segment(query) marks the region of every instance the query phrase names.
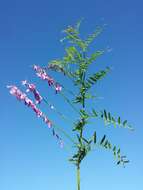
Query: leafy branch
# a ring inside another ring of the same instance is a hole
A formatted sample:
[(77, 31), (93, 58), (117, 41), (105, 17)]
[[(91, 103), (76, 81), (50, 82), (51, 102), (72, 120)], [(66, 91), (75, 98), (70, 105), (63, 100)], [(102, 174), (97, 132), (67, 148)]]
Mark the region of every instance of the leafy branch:
[(117, 165), (122, 164), (124, 167), (125, 165), (125, 164), (129, 163), (129, 160), (126, 159), (126, 156), (121, 155), (121, 149), (119, 148), (117, 148), (117, 146), (111, 144), (111, 143), (106, 137), (106, 135), (104, 135), (101, 140), (99, 144), (100, 146), (108, 150), (112, 151), (113, 154), (115, 159), (116, 159), (116, 161)]
[(102, 71), (97, 72), (89, 77), (86, 81), (86, 84), (85, 85), (88, 90), (90, 88), (100, 80), (104, 78), (108, 73), (110, 70), (110, 68), (108, 67), (104, 70), (100, 70)]
[(134, 130), (132, 126), (129, 124), (127, 120), (121, 120), (121, 117), (120, 116), (116, 118), (112, 116), (112, 114), (111, 113), (106, 111), (105, 109), (104, 111), (102, 111), (100, 112), (100, 116), (104, 121), (105, 125), (111, 125), (112, 124), (116, 129), (117, 126), (130, 129), (130, 130)]

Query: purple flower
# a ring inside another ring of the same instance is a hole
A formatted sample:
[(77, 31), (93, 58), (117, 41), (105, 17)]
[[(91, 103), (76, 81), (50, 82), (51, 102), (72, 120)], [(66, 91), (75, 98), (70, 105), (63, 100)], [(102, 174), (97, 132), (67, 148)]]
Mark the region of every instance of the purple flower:
[(25, 100), (26, 96), (27, 98), (26, 94), (21, 92), (16, 86), (12, 85), (13, 86), (8, 86), (6, 87), (10, 89), (10, 91), (9, 91), (11, 95), (14, 95), (17, 99), (21, 101), (24, 100)]
[(27, 88), (26, 92), (27, 92), (31, 91), (34, 95), (36, 102), (36, 104), (42, 103), (41, 102), (43, 98), (39, 95), (41, 94), (36, 90), (36, 86), (33, 84), (28, 83), (25, 79), (23, 82), (22, 80), (22, 85), (26, 86)]
[(35, 65), (33, 67), (36, 72), (36, 75), (43, 80), (46, 80), (47, 81), (49, 86), (53, 86), (55, 88), (56, 92), (56, 93), (61, 91), (62, 89), (61, 85), (56, 82), (55, 81), (53, 78), (48, 75), (44, 69), (39, 66)]
[(43, 115), (43, 120), (48, 126), (50, 129), (52, 127), (52, 123), (51, 122), (47, 117), (48, 116)]
[[(20, 90), (14, 85), (10, 85), (12, 86), (7, 86), (7, 87), (9, 90), (10, 94), (14, 96), (20, 101), (24, 102), (25, 105), (29, 107), (36, 113), (37, 117), (38, 117), (42, 118), (45, 123), (47, 124), (48, 128), (51, 128), (52, 127), (52, 123), (47, 117), (47, 115), (46, 117), (38, 107), (37, 109), (37, 107), (33, 102), (32, 100), (27, 97), (27, 95)], [(55, 131), (56, 130), (52, 129), (53, 135), (53, 137), (54, 135), (59, 142), (60, 144), (61, 149), (63, 146), (63, 142), (61, 138), (59, 136)], [(33, 92), (34, 89), (35, 91), (35, 86), (32, 84), (28, 84), (27, 81), (23, 81), (23, 83), (22, 81), (23, 85), (28, 85), (28, 89)]]
[(57, 83), (56, 82), (55, 87), (56, 93), (61, 91), (62, 89), (62, 87)]
[(10, 89), (10, 94), (11, 94), (16, 97), (19, 101), (23, 101), (25, 105), (26, 105), (31, 108), (32, 108), (32, 110), (36, 113), (37, 117), (41, 117), (42, 116), (42, 112), (38, 109), (31, 99), (28, 98), (27, 95), (17, 88), (16, 86), (12, 85), (10, 86), (8, 86), (6, 87)]

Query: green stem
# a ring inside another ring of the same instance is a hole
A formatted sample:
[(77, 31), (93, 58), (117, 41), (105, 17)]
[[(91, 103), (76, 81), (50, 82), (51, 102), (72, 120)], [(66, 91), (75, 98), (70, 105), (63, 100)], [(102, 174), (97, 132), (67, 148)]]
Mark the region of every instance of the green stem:
[(80, 190), (80, 166), (78, 164), (77, 169), (77, 190)]
[(50, 107), (52, 105), (53, 107), (53, 111), (54, 111), (63, 119), (71, 123), (73, 121), (67, 117), (56, 109), (55, 106), (54, 106), (48, 102), (48, 100), (47, 99), (43, 97), (43, 101)]
[(52, 122), (53, 127), (57, 129), (59, 131), (64, 134), (64, 136), (68, 138), (73, 144), (77, 144), (64, 130), (60, 127), (56, 125), (53, 123)]
[(79, 114), (80, 114), (78, 110), (77, 110), (66, 96), (61, 92), (60, 93), (66, 101), (73, 109), (73, 110)]

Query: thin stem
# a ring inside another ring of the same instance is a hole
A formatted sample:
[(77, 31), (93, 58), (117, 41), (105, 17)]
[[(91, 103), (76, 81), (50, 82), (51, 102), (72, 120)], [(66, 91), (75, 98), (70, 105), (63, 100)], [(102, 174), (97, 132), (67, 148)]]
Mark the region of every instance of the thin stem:
[(73, 110), (79, 114), (80, 114), (78, 110), (77, 110), (66, 96), (61, 92), (60, 93), (66, 101), (73, 109)]
[[(78, 160), (77, 167), (77, 190), (80, 190), (80, 163)], [(84, 71), (83, 76), (81, 79), (81, 85), (83, 89), (85, 86), (85, 80), (86, 74)], [(85, 109), (85, 92), (83, 93), (81, 93), (82, 99), (83, 97), (82, 105), (82, 109)], [(80, 138), (82, 142), (83, 132), (83, 126), (80, 130)], [(83, 53), (83, 58), (85, 58), (85, 53)], [(81, 119), (83, 120), (84, 123), (84, 120), (83, 115)]]
[(54, 106), (50, 103), (48, 101), (46, 98), (43, 98), (43, 101), (47, 104), (48, 104), (49, 107), (53, 106), (53, 108), (50, 109), (52, 109), (62, 118), (67, 121), (71, 123), (73, 121), (67, 117), (56, 109), (55, 106)]
[(78, 164), (77, 169), (77, 190), (80, 190), (80, 166)]
[(73, 96), (75, 96), (75, 94), (71, 91), (66, 88), (62, 85), (62, 88), (66, 91)]
[(64, 136), (68, 138), (72, 143), (77, 144), (64, 130), (60, 127), (56, 125), (53, 123), (52, 123), (54, 128), (55, 128), (64, 134)]

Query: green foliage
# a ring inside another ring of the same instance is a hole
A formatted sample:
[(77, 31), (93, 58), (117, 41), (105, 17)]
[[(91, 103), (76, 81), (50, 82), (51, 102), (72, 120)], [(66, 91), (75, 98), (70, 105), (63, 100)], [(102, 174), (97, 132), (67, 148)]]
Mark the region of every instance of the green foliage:
[(87, 61), (88, 65), (94, 62), (95, 61), (97, 61), (95, 60), (106, 52), (102, 50), (99, 50), (95, 52), (96, 53), (91, 54), (91, 56), (87, 58)]
[(78, 119), (77, 123), (75, 123), (73, 130), (74, 131), (79, 131), (83, 130), (83, 128), (85, 125), (86, 123), (87, 125), (87, 121), (83, 118), (79, 120)]
[(79, 63), (82, 59), (82, 56), (81, 55), (76, 48), (77, 47), (71, 46), (65, 49), (66, 53), (66, 54), (63, 59), (66, 64), (77, 64), (78, 61)]
[(87, 154), (90, 150), (84, 145), (80, 146), (79, 147), (77, 153), (73, 155), (71, 159), (68, 160), (76, 165), (80, 165), (81, 161), (85, 158)]
[(110, 70), (110, 68), (108, 67), (104, 70), (102, 70), (92, 75), (86, 80), (85, 85), (88, 90), (90, 88), (100, 80), (104, 78)]
[[(66, 40), (69, 43), (65, 49), (65, 54), (61, 59), (57, 59), (50, 62), (48, 66), (49, 69), (54, 70), (58, 72), (62, 72), (68, 77), (72, 80), (73, 84), (76, 88), (76, 93), (74, 96), (72, 101), (66, 98), (66, 100), (73, 108), (75, 104), (79, 104), (79, 117), (74, 124), (72, 130), (76, 135), (76, 142), (73, 146), (77, 149), (75, 153), (69, 160), (77, 166), (79, 166), (82, 161), (93, 148), (95, 146), (97, 146), (97, 132), (95, 131), (93, 135), (89, 138), (85, 137), (84, 133), (85, 127), (89, 122), (91, 118), (95, 118), (95, 119), (99, 118), (103, 120), (106, 125), (113, 125), (114, 127), (119, 126), (119, 127), (128, 128), (132, 130), (133, 128), (129, 125), (127, 120), (122, 120), (120, 116), (116, 118), (110, 113), (105, 110), (101, 111), (97, 111), (93, 107), (90, 114), (87, 110), (87, 105), (85, 100), (90, 99), (92, 102), (96, 97), (92, 95), (91, 91), (91, 87), (95, 87), (95, 84), (103, 79), (109, 72), (110, 68), (108, 67), (93, 74), (89, 74), (89, 69), (90, 65), (94, 63), (101, 56), (105, 53), (105, 50), (97, 50), (91, 54), (89, 52), (89, 48), (92, 43), (96, 38), (98, 36), (102, 33), (104, 27), (99, 27), (90, 35), (84, 40), (80, 36), (80, 30), (81, 20), (76, 23), (76, 26), (69, 26), (63, 31), (65, 35), (63, 39), (61, 40), (62, 42)], [(120, 164), (124, 164), (129, 162), (125, 156), (121, 156), (120, 152), (120, 148), (118, 148), (111, 143), (106, 137), (105, 134), (100, 141), (99, 145), (107, 150), (111, 150), (116, 160), (118, 165)]]
[(77, 153), (76, 153), (72, 156), (73, 157), (68, 160), (76, 165), (79, 165), (81, 162), (87, 155), (92, 149), (92, 141), (94, 145), (95, 145), (97, 141), (96, 136), (96, 132), (94, 132), (93, 136), (89, 140), (83, 137), (80, 137), (77, 133), (78, 145), (77, 147), (78, 149)]
[(87, 49), (96, 38), (97, 37), (102, 33), (103, 29), (103, 27), (97, 27), (95, 31), (86, 38), (86, 40), (82, 40), (80, 37), (80, 35), (79, 31), (82, 20), (81, 20), (77, 22), (75, 26), (69, 26), (64, 30), (62, 31), (65, 33), (65, 37), (61, 40), (62, 43), (65, 39), (66, 40), (70, 43), (71, 43), (80, 48), (83, 52), (87, 51)]
[(48, 65), (48, 69), (49, 69), (59, 72), (64, 72), (65, 74), (65, 68), (66, 66), (63, 61), (59, 60), (54, 60), (50, 61)]
[(101, 27), (97, 27), (95, 31), (90, 35), (89, 35), (85, 41), (86, 47), (88, 47), (95, 39), (98, 35), (100, 35), (103, 30), (103, 28)]
[(92, 109), (92, 115), (91, 116), (95, 118), (98, 117), (98, 113), (99, 112), (95, 111), (95, 109)]
[(107, 139), (106, 140), (106, 135), (104, 135), (101, 140), (100, 142), (100, 146), (101, 146), (106, 149), (112, 151), (113, 154), (116, 161), (117, 165), (122, 164), (124, 166), (126, 166), (124, 165), (130, 161), (126, 159), (126, 156), (122, 156), (121, 153), (121, 152), (120, 148), (118, 148), (114, 145), (112, 145), (110, 141)]
[(110, 112), (108, 112), (105, 110), (103, 111), (101, 111), (100, 116), (104, 121), (105, 125), (113, 125), (116, 129), (116, 126), (127, 128), (131, 130), (134, 130), (132, 126), (129, 124), (128, 124), (127, 120), (124, 120), (122, 121), (120, 116), (116, 118), (112, 116)]
[(94, 132), (93, 137), (93, 141), (95, 145), (97, 140), (96, 133), (97, 132)]
[(77, 26), (68, 26), (63, 32), (65, 33), (65, 37), (61, 40), (61, 42), (65, 40), (68, 40), (68, 42), (73, 44), (78, 47), (83, 51), (85, 51), (86, 47), (86, 43), (80, 38), (79, 34), (79, 30), (80, 24), (79, 23), (75, 25)]
[(104, 135), (100, 142), (100, 145), (102, 145), (105, 140), (106, 136), (107, 135)]

